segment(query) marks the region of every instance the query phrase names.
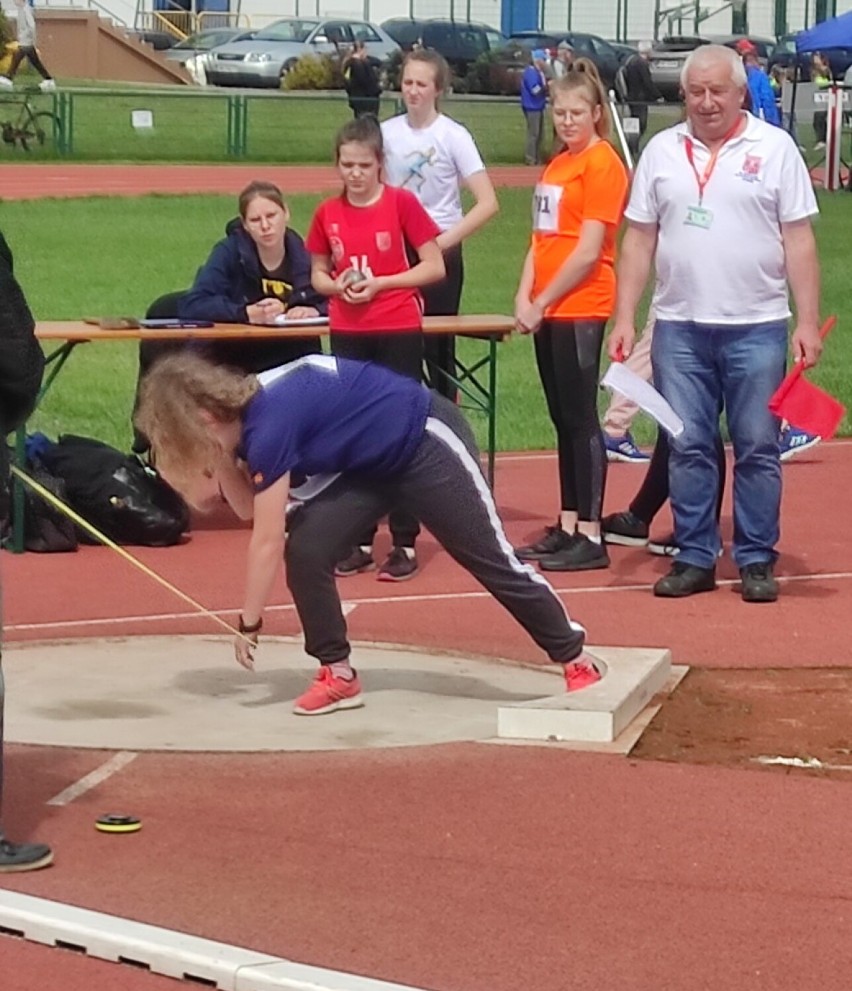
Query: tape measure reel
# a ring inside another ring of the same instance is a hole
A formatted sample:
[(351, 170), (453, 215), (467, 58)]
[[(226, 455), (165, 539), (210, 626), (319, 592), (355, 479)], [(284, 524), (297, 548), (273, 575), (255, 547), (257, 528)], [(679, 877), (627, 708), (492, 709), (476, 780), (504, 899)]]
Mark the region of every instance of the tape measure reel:
[(141, 820), (133, 816), (114, 814), (106, 814), (99, 817), (96, 821), (95, 828), (101, 832), (114, 833), (128, 833), (135, 832), (141, 829), (142, 825)]

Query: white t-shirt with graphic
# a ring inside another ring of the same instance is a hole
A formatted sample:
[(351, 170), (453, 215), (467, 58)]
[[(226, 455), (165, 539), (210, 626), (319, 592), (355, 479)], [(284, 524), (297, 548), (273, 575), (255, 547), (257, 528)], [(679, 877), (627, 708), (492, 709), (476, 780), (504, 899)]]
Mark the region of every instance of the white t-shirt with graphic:
[(441, 114), (428, 127), (417, 129), (411, 127), (407, 115), (403, 114), (382, 122), (382, 129), (385, 151), (385, 176), (388, 184), (407, 189), (414, 193), (431, 217), (442, 231), (448, 230), (463, 218), (460, 191), (461, 182), (478, 172), (484, 171), (485, 166), (473, 139), (468, 130), (447, 116)]
[(749, 114), (745, 130), (722, 147), (699, 203), (698, 182), (686, 152), (691, 140), (695, 170), (703, 177), (711, 157), (708, 149), (691, 135), (686, 122), (654, 135), (639, 160), (626, 213), (627, 220), (659, 226), (656, 260), (657, 278), (653, 302), (657, 318), (726, 325), (748, 324), (790, 317), (785, 259), (780, 223), (802, 220), (819, 212), (807, 167), (788, 133)]

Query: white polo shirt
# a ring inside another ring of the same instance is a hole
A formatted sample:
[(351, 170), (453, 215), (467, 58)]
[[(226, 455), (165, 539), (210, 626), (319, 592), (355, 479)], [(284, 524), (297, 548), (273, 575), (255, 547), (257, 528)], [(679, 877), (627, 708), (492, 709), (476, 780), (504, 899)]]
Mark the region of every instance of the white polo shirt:
[(459, 183), (476, 173), (484, 171), (485, 166), (471, 135), (462, 125), (441, 113), (427, 128), (412, 129), (406, 113), (381, 122), (385, 153), (385, 176), (389, 184), (407, 189), (414, 193), (431, 217), (442, 231), (448, 230), (463, 218)]
[(656, 284), (653, 301), (657, 318), (727, 325), (746, 324), (790, 317), (784, 251), (779, 223), (801, 220), (819, 212), (806, 164), (788, 133), (747, 113), (746, 130), (722, 146), (699, 207), (698, 182), (687, 157), (687, 142), (692, 141), (694, 164), (699, 176), (703, 175), (711, 156), (707, 148), (691, 135), (686, 122), (656, 134), (640, 157), (626, 211), (627, 219), (639, 223), (658, 223), (659, 232), (656, 256)]

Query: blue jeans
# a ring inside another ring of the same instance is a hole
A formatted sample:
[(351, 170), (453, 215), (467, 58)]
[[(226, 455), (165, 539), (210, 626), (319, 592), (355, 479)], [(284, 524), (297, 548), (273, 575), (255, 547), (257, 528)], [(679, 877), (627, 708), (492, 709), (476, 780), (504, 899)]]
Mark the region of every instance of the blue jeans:
[(787, 346), (787, 321), (729, 327), (657, 319), (651, 351), (655, 384), (684, 422), (685, 429), (679, 438), (672, 439), (669, 468), (670, 496), (675, 525), (675, 537), (683, 563), (707, 569), (715, 566), (721, 538), (714, 511), (719, 482), (715, 443), (719, 417), (724, 407), (734, 451), (734, 519), (733, 558), (739, 569), (751, 564), (775, 562), (780, 523), (781, 471), (779, 456), (779, 420), (768, 410), (768, 401), (784, 376)]

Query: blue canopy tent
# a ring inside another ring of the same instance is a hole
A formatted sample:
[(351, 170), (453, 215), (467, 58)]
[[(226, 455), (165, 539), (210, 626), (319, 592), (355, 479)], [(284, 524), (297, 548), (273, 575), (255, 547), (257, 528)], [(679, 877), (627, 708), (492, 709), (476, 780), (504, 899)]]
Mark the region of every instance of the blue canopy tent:
[(807, 53), (836, 48), (852, 48), (852, 10), (837, 17), (822, 22), (807, 30), (800, 32), (796, 37), (795, 41), (797, 53)]

